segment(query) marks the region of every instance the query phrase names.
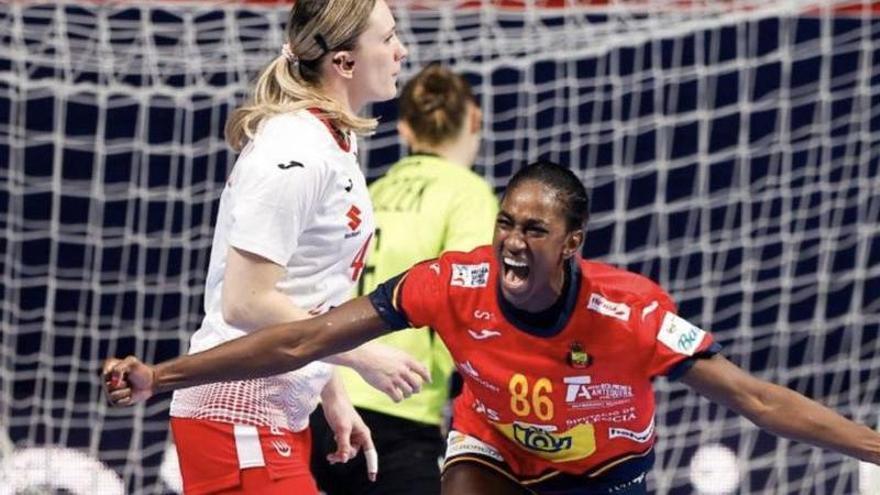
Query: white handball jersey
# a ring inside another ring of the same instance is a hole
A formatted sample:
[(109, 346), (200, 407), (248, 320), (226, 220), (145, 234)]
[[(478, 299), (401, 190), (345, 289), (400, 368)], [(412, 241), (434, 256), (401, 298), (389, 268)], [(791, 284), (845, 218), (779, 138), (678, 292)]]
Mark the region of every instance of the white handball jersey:
[[(228, 250), (231, 246), (263, 257), (286, 268), (285, 275), (277, 284), (278, 290), (289, 296), (295, 305), (317, 316), (348, 299), (364, 265), (364, 257), (374, 229), (373, 213), (364, 177), (358, 165), (355, 136), (349, 136), (349, 145), (339, 140), (333, 130), (309, 110), (272, 117), (264, 123), (238, 159), (222, 194), (213, 241), (205, 294), (205, 317), (201, 327), (191, 338), (189, 353), (199, 352), (249, 333), (227, 323), (222, 317), (221, 298)], [(316, 362), (296, 371), (262, 379), (212, 384), (175, 391), (171, 406), (171, 416), (262, 426), (280, 427), (298, 431), (307, 427), (309, 415), (317, 405), (320, 392), (331, 376), (332, 365)]]

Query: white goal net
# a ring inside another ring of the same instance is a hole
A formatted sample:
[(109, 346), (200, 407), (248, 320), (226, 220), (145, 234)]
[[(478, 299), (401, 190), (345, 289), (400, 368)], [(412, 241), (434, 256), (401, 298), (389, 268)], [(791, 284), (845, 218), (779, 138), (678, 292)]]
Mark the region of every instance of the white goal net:
[[(508, 178), (527, 161), (548, 157), (576, 169), (591, 189), (594, 204), (584, 253), (652, 277), (672, 293), (686, 318), (716, 333), (728, 358), (758, 375), (801, 391), (859, 421), (876, 425), (880, 400), (880, 18), (873, 2), (730, 0), (553, 1), (396, 1), (399, 30), (410, 51), (407, 75), (428, 62), (440, 61), (470, 77), (484, 110), (485, 143), (477, 167), (502, 192)], [(101, 400), (98, 373), (102, 357), (133, 353), (153, 362), (181, 354), (201, 319), (201, 299), (217, 200), (234, 157), (222, 140), (223, 123), (260, 67), (279, 52), (288, 5), (273, 2), (13, 1), (0, 5), (0, 493), (28, 493), (43, 489), (82, 493), (164, 493), (179, 490), (166, 465), (168, 394), (135, 409), (111, 410)], [(773, 437), (672, 382), (658, 381), (658, 459), (649, 483), (655, 493), (858, 494), (858, 464), (852, 459)], [(389, 102), (371, 109), (383, 119), (377, 134), (363, 144), (364, 169), (374, 179), (404, 152), (394, 131), (395, 105)]]

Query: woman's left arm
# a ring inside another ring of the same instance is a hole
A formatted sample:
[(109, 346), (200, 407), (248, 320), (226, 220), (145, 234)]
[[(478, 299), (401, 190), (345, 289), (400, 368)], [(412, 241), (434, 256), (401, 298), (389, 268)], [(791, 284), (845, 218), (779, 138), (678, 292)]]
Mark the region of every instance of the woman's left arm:
[(831, 409), (792, 390), (757, 378), (738, 367), (719, 354), (710, 358), (697, 360), (693, 367), (684, 375), (681, 381), (697, 392), (711, 400), (734, 410), (765, 430), (779, 436), (804, 442), (851, 456), (867, 462), (880, 464), (880, 433), (848, 419)]

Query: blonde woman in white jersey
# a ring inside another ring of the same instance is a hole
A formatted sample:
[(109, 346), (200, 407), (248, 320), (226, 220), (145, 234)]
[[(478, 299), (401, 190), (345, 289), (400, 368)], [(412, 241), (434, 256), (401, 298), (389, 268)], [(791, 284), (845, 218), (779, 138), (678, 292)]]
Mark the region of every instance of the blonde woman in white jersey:
[[(232, 114), (225, 130), (229, 145), (241, 152), (222, 194), (208, 273), (203, 324), (191, 339), (190, 353), (200, 352), (264, 326), (318, 315), (346, 300), (360, 275), (374, 226), (371, 204), (358, 162), (355, 135), (372, 132), (376, 121), (355, 115), (366, 104), (395, 97), (397, 78), (406, 50), (396, 36), (394, 19), (384, 0), (297, 0), (291, 11), (286, 32), (287, 41), (274, 61), (259, 76), (251, 100)], [(186, 494), (217, 493), (318, 493), (309, 469), (310, 437), (307, 420), (320, 398), (328, 419), (334, 427), (339, 449), (327, 459), (331, 462), (348, 461), (360, 448), (372, 449), (371, 435), (349, 402), (331, 364), (319, 362), (295, 372), (267, 378), (194, 387), (176, 392), (171, 405), (172, 424)], [(354, 368), (371, 384), (398, 401), (417, 391), (429, 374), (425, 368), (404, 353), (378, 345), (337, 356), (328, 361)]]

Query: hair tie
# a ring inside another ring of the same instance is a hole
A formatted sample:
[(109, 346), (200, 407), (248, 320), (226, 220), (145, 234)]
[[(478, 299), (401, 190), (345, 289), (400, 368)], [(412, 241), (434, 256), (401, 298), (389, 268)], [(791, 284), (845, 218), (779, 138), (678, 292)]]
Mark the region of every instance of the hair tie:
[(300, 61), (299, 57), (292, 51), (289, 43), (283, 43), (281, 51), (283, 56), (287, 61), (295, 66), (298, 66)]

